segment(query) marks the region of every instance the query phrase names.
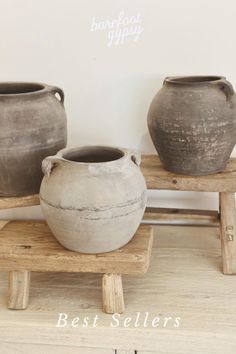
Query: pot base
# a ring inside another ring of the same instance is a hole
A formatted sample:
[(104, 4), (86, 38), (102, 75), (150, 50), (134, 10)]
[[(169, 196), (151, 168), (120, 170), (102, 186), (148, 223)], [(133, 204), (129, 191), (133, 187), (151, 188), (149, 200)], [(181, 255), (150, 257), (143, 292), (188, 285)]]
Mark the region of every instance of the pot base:
[(225, 170), (227, 164), (226, 163), (223, 167), (216, 170), (209, 170), (202, 172), (198, 171), (200, 170), (192, 171), (188, 171), (176, 168), (176, 169), (172, 167), (171, 168), (167, 167), (164, 164), (165, 169), (169, 172), (173, 173), (177, 175), (190, 176), (194, 176), (199, 177), (203, 176), (212, 175), (216, 174), (221, 173)]

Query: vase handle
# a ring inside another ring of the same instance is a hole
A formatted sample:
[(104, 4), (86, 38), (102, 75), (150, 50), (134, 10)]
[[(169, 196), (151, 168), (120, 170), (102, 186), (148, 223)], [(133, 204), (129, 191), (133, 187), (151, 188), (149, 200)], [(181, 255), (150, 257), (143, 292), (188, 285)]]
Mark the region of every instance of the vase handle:
[(60, 164), (63, 160), (60, 156), (54, 155), (56, 156), (49, 156), (45, 158), (42, 162), (42, 170), (43, 172), (45, 177), (49, 177), (53, 168)]
[(141, 163), (141, 154), (139, 152), (135, 151), (131, 151), (130, 154), (131, 160), (139, 167)]
[(222, 79), (216, 81), (212, 81), (212, 83), (216, 85), (223, 91), (226, 96), (227, 102), (234, 94), (234, 90), (232, 84), (224, 78), (220, 78)]
[(65, 98), (64, 91), (60, 88), (56, 86), (50, 86), (49, 88), (50, 92), (54, 95), (57, 93), (60, 97), (59, 103), (60, 102), (64, 107), (64, 100)]

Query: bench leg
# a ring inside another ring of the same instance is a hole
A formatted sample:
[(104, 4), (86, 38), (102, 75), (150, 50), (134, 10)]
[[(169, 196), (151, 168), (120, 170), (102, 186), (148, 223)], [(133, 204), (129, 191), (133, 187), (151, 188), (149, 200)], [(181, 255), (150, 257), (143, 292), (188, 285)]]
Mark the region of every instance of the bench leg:
[(221, 238), (222, 251), (223, 269), (223, 274), (236, 274), (236, 218), (235, 197), (235, 193), (221, 192), (219, 198), (220, 196), (220, 216)]
[(27, 307), (29, 298), (30, 280), (30, 271), (26, 270), (15, 270), (9, 272), (9, 295), (8, 308), (11, 309), (24, 309)]
[(102, 282), (103, 304), (103, 311), (110, 314), (117, 313), (123, 313), (124, 311), (124, 300), (123, 295), (122, 278), (120, 274), (104, 274), (103, 277)]

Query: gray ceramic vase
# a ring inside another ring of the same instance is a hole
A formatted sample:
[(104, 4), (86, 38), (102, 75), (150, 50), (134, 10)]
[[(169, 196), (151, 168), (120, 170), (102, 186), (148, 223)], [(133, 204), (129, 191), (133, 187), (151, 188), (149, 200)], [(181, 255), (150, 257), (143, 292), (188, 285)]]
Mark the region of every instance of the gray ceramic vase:
[(236, 142), (236, 104), (234, 92), (232, 85), (223, 77), (219, 76), (195, 76), (191, 77), (167, 77), (164, 82), (163, 86), (154, 98), (151, 104), (148, 115), (148, 127), (152, 139), (160, 158), (167, 170), (178, 174), (189, 175), (204, 175), (216, 173), (224, 170)]
[[(67, 135), (66, 122), (66, 116), (64, 106), (64, 93), (60, 88), (39, 83), (13, 82), (7, 83), (0, 83), (0, 189), (0, 196), (5, 197), (22, 196), (34, 194), (38, 193), (43, 176), (41, 168), (42, 160), (47, 156), (55, 153), (66, 146)], [(58, 94), (58, 99), (55, 94)]]
[(146, 184), (139, 167), (140, 161), (140, 156), (130, 151), (118, 148), (94, 146), (71, 149), (64, 149), (54, 156), (46, 158), (43, 162), (43, 170), (45, 175), (43, 179), (40, 191), (40, 200), (43, 213), (51, 230), (59, 242), (68, 249), (84, 253), (99, 253), (108, 252), (120, 248), (129, 242), (135, 233), (142, 219), (146, 203)]

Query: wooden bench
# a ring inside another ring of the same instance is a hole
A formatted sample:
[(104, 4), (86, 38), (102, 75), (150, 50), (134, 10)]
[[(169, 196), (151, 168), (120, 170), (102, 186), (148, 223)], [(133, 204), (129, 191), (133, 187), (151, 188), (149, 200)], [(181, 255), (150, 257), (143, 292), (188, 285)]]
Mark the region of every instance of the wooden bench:
[[(221, 233), (222, 256), (223, 264), (223, 274), (236, 274), (236, 214), (235, 203), (236, 181), (236, 158), (231, 158), (224, 172), (206, 176), (187, 176), (179, 175), (166, 171), (157, 155), (143, 155), (141, 167), (146, 180), (148, 189), (153, 190), (193, 191), (200, 192), (215, 192), (219, 193), (219, 210), (215, 212), (209, 211), (205, 212), (207, 217), (212, 219), (216, 223), (219, 218)], [(172, 209), (172, 210), (170, 208), (169, 219), (176, 218), (176, 215), (180, 216), (184, 219), (184, 214), (188, 218), (195, 214), (199, 219), (199, 211), (194, 211), (182, 213)], [(155, 219), (155, 214), (161, 218), (160, 211), (158, 208), (149, 208), (146, 212), (146, 217), (149, 221)], [(168, 215), (168, 210), (166, 208), (165, 215)], [(201, 211), (200, 214), (204, 215), (204, 211)]]
[(44, 221), (2, 221), (0, 227), (0, 269), (9, 271), (9, 297), (8, 308), (13, 309), (25, 309), (28, 305), (30, 285), (30, 275), (31, 271), (44, 272), (59, 272), (92, 273), (103, 273), (102, 284), (103, 311), (107, 313), (123, 313), (124, 309), (124, 303), (122, 283), (122, 274), (137, 275), (144, 274), (148, 270), (153, 240), (152, 227), (148, 225), (141, 225), (131, 241), (125, 246), (115, 251), (101, 254), (85, 254), (69, 251), (59, 244)]

